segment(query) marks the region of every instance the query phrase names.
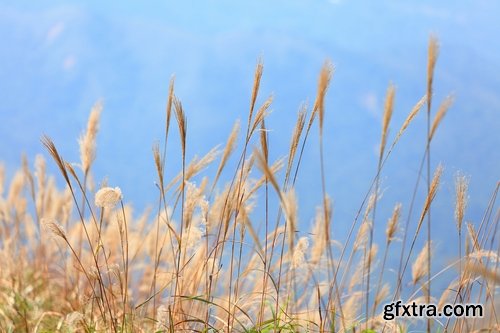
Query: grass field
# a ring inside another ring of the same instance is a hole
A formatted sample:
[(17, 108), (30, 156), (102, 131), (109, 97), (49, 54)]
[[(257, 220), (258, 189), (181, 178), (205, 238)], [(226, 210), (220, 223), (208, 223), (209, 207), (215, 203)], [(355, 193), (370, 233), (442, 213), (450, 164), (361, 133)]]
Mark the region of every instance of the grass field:
[[(333, 66), (327, 61), (319, 74), (317, 94), (311, 110), (305, 107), (298, 113), (287, 156), (275, 161), (270, 159), (266, 118), (272, 102), (272, 96), (261, 105), (256, 104), (264, 65), (257, 63), (248, 116), (245, 124), (236, 123), (225, 144), (192, 161), (186, 161), (186, 139), (189, 134), (188, 119), (171, 81), (165, 116), (165, 137), (161, 144), (153, 146), (152, 162), (156, 165), (158, 201), (140, 217), (133, 216), (130, 206), (123, 202), (119, 184), (96, 183), (92, 176), (92, 166), (97, 158), (96, 145), (102, 104), (97, 103), (91, 111), (86, 130), (80, 137), (80, 162), (70, 163), (58, 152), (57, 145), (46, 135), (41, 140), (51, 160), (37, 156), (33, 164), (23, 157), (23, 167), (9, 180), (4, 179), (5, 169), (0, 169), (0, 325), (2, 332), (360, 332), (405, 332), (415, 331), (486, 332), (499, 330), (496, 306), (496, 287), (500, 280), (498, 269), (498, 184), (491, 184), (493, 191), (482, 220), (473, 225), (465, 221), (468, 197), (468, 176), (456, 174), (455, 227), (446, 241), (458, 242), (456, 261), (437, 270), (431, 268), (436, 255), (433, 245), (436, 239), (431, 233), (433, 200), (438, 193), (444, 166), (431, 169), (432, 139), (453, 102), (452, 96), (441, 101), (433, 101), (433, 75), (438, 53), (438, 42), (431, 37), (428, 52), (426, 95), (415, 104), (403, 124), (391, 124), (395, 92), (394, 85), (387, 88), (377, 166), (346, 239), (332, 239), (331, 227), (335, 220), (325, 182), (323, 134), (326, 108), (324, 99), (334, 72)], [(427, 118), (427, 142), (422, 142), (422, 160), (411, 199), (408, 206), (386, 202), (381, 198), (380, 180), (385, 164), (416, 116)], [(307, 237), (297, 237), (299, 203), (294, 187), (306, 149), (319, 149), (318, 173), (323, 181), (315, 220)], [(435, 304), (439, 310), (446, 304), (478, 303), (484, 306), (483, 317), (453, 318), (405, 318), (384, 319), (385, 304), (402, 299), (402, 303)], [(182, 161), (176, 177), (164, 179), (166, 168), (173, 168), (166, 153), (171, 135), (180, 136), (179, 153)], [(432, 283), (443, 275), (451, 277), (444, 292), (436, 293)], [(391, 217), (377, 216), (378, 205), (394, 206)], [(386, 240), (378, 245), (374, 239), (374, 227), (385, 230)], [(47, 162), (56, 165), (60, 172), (56, 175), (46, 174)], [(312, 131), (318, 131), (319, 144), (314, 147), (308, 139)], [(205, 171), (210, 164), (217, 171), (207, 176)], [(401, 242), (402, 251), (393, 251), (394, 242)], [(424, 247), (417, 249), (417, 239), (426, 239)], [(56, 178), (65, 181), (62, 189), (56, 186)], [(419, 203), (417, 193), (423, 194), (424, 200)]]

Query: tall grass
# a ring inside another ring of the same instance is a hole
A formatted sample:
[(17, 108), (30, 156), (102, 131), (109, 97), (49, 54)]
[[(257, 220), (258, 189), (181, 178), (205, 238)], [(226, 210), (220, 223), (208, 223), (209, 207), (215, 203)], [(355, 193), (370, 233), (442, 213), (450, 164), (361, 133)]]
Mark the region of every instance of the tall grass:
[[(333, 239), (331, 229), (335, 222), (325, 178), (323, 134), (327, 109), (325, 99), (333, 72), (333, 66), (327, 61), (319, 73), (317, 97), (311, 110), (301, 105), (286, 157), (270, 161), (272, 145), (265, 121), (272, 102), (272, 95), (260, 107), (257, 103), (264, 67), (261, 61), (257, 63), (247, 119), (242, 137), (240, 122), (236, 123), (223, 148), (215, 148), (202, 157), (187, 161), (188, 116), (175, 92), (173, 78), (170, 83), (165, 116), (165, 134), (163, 144), (153, 146), (152, 160), (157, 170), (158, 201), (154, 211), (147, 210), (140, 216), (134, 216), (130, 205), (123, 202), (120, 187), (103, 182), (97, 190), (92, 181), (92, 166), (96, 159), (96, 143), (102, 106), (99, 102), (92, 110), (87, 127), (80, 140), (80, 162), (67, 162), (47, 135), (41, 141), (61, 174), (56, 176), (46, 175), (46, 160), (37, 155), (33, 170), (26, 159), (7, 185), (4, 168), (0, 167), (0, 328), (6, 332), (192, 332), (354, 332), (367, 331), (405, 332), (418, 328), (436, 331), (492, 331), (499, 328), (495, 299), (496, 285), (500, 282), (499, 267), (497, 183), (478, 227), (468, 222), (464, 236), (469, 178), (457, 174), (455, 212), (458, 249), (456, 262), (433, 272), (431, 263), (435, 241), (431, 234), (431, 208), (439, 189), (444, 169), (441, 165), (431, 172), (431, 141), (453, 100), (446, 98), (431, 121), (434, 69), (437, 57), (437, 41), (430, 39), (426, 94), (416, 104), (391, 140), (390, 131), (396, 91), (392, 83), (387, 90), (377, 167), (345, 239)], [(387, 161), (396, 150), (400, 139), (425, 104), (427, 108), (428, 129), (418, 176), (408, 208), (399, 203), (385, 203), (380, 196), (380, 179)], [(404, 302), (433, 303), (483, 303), (487, 312), (483, 318), (451, 319), (397, 319), (389, 322), (382, 317), (384, 304), (404, 297)], [(297, 237), (297, 231), (304, 227), (298, 221), (298, 203), (295, 185), (306, 149), (318, 149), (320, 154), (321, 198), (308, 237)], [(174, 115), (180, 140), (181, 165), (177, 176), (166, 180), (167, 147)], [(443, 276), (452, 276), (448, 288), (438, 294), (430, 287), (432, 281)], [(394, 207), (384, 227), (376, 208), (383, 203)], [(381, 251), (373, 236), (375, 227), (385, 229), (385, 242)], [(319, 147), (311, 145), (309, 137), (316, 123), (319, 134)], [(216, 173), (210, 179), (204, 169), (216, 163)], [(57, 188), (55, 178), (63, 176), (65, 187)], [(427, 178), (427, 189), (419, 187), (420, 177)], [(394, 243), (400, 241), (402, 252), (393, 253)], [(416, 249), (417, 240), (426, 240), (424, 248)], [(230, 159), (236, 160), (236, 168), (228, 169)], [(422, 203), (416, 201), (420, 192), (426, 197)], [(425, 222), (427, 234), (421, 234)]]

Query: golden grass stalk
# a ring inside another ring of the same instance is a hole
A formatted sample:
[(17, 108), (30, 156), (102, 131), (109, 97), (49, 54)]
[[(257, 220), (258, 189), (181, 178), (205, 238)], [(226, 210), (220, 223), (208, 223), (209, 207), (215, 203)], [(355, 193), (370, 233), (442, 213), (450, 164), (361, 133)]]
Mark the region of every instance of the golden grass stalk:
[(379, 159), (382, 160), (386, 144), (388, 131), (389, 129), (389, 124), (393, 113), (393, 109), (395, 92), (395, 86), (391, 83), (388, 88), (387, 91), (384, 110), (382, 125), (382, 129), (381, 140), (380, 146)]
[(372, 228), (372, 221), (365, 219), (361, 225), (358, 231), (358, 233), (354, 242), (353, 247), (353, 252), (357, 251), (360, 247), (365, 247), (368, 242), (368, 238), (370, 233), (370, 229)]
[(96, 155), (96, 136), (98, 131), (100, 115), (103, 107), (102, 102), (98, 101), (93, 107), (88, 120), (86, 132), (81, 136), (79, 140), (80, 152), (80, 156), (81, 166), (84, 174), (88, 174), (91, 165), (95, 159)]
[(183, 234), (185, 229), (184, 212), (185, 190), (184, 190), (186, 178), (186, 170), (185, 166), (186, 158), (186, 146), (187, 124), (187, 120), (183, 110), (181, 102), (175, 97), (173, 101), (176, 119), (177, 120), (182, 150), (182, 169), (181, 194), (181, 216), (178, 246), (176, 256), (176, 262), (174, 286), (174, 296), (173, 311), (174, 315), (177, 315), (178, 306), (177, 299), (180, 289), (179, 281), (181, 269), (182, 247)]
[(389, 284), (384, 284), (382, 288), (377, 291), (374, 302), (374, 309), (376, 309), (382, 302), (384, 300), (387, 298), (390, 292), (390, 288)]
[(431, 141), (435, 133), (437, 128), (449, 109), (453, 103), (454, 98), (452, 96), (448, 96), (442, 103), (439, 108), (433, 121), (432, 126), (430, 132), (429, 141)]
[(35, 202), (36, 207), (36, 211), (39, 216), (43, 215), (44, 201), (45, 197), (47, 180), (46, 169), (46, 164), (45, 160), (42, 155), (37, 155), (35, 159), (35, 175), (37, 183), (37, 196)]
[(15, 173), (10, 185), (8, 194), (7, 199), (8, 204), (13, 207), (16, 207), (16, 203), (19, 202), (19, 198), (21, 197), (22, 191), (25, 185), (25, 172), (21, 172), (19, 171)]
[(61, 156), (59, 154), (53, 142), (49, 137), (44, 135), (41, 140), (43, 145), (45, 146), (49, 153), (53, 158), (56, 163), (67, 184), (71, 187), (71, 185), (67, 170), (66, 171), (65, 163)]
[(293, 188), (289, 189), (283, 195), (283, 199), (284, 199), (282, 203), (285, 213), (288, 233), (289, 251), (291, 251), (291, 255), (293, 258), (294, 244), (295, 235), (297, 224), (297, 200), (295, 192)]
[(169, 89), (166, 107), (165, 131), (164, 143), (164, 147), (162, 159), (162, 169), (164, 169), (165, 160), (166, 156), (166, 150), (170, 125), (172, 110), (173, 102), (175, 98), (174, 92), (175, 76), (172, 76), (172, 77), (169, 84)]
[(386, 229), (386, 235), (387, 243), (391, 242), (395, 239), (395, 235), (398, 229), (399, 220), (401, 215), (401, 211), (402, 205), (403, 204), (399, 203), (397, 204), (396, 204), (393, 210), (392, 216), (389, 218)]
[(247, 142), (253, 134), (256, 129), (260, 126), (264, 119), (267, 115), (267, 111), (270, 106), (271, 105), (273, 100), (273, 96), (269, 96), (268, 98), (262, 105), (257, 112), (249, 133), (247, 138)]
[[(437, 41), (432, 35), (429, 40), (428, 55), (427, 78), (427, 147), (426, 151), (427, 163), (427, 188), (428, 192), (431, 192), (431, 185), (430, 181), (431, 173), (431, 149), (430, 145), (432, 136), (431, 125), (430, 127), (431, 110), (433, 90), (433, 84), (434, 70), (438, 54), (438, 46)], [(429, 247), (428, 252), (429, 252), (427, 266), (428, 264), (427, 271), (427, 302), (430, 303), (431, 283), (431, 252)], [(431, 242), (431, 200), (427, 208), (427, 243), (430, 248)], [(429, 318), (427, 320), (427, 330), (431, 331), (431, 322)]]
[[(274, 188), (282, 203), (285, 201), (284, 197), (276, 179), (274, 175), (274, 173), (269, 166), (262, 153), (257, 150), (254, 151), (254, 156), (256, 156), (257, 160), (257, 165), (259, 168), (265, 175), (267, 179), (271, 184)], [(286, 203), (283, 205), (286, 206)]]
[(427, 275), (427, 271), (428, 267), (427, 265), (429, 254), (430, 256), (429, 248), (428, 244), (426, 243), (412, 265), (412, 283), (415, 285), (423, 278)]
[(469, 181), (466, 176), (462, 175), (458, 173), (455, 177), (455, 188), (456, 192), (455, 209), (455, 218), (459, 232), (462, 228), (463, 221), (466, 207), (468, 202), (468, 187)]
[(182, 103), (178, 99), (174, 97), (173, 101), (176, 119), (178, 124), (179, 133), (181, 142), (182, 152), (183, 159), (185, 159), (186, 150), (186, 146), (187, 124), (187, 120), (183, 110)]
[(418, 232), (419, 232), (425, 217), (429, 210), (429, 208), (436, 195), (437, 191), (438, 190), (443, 169), (442, 165), (438, 165), (430, 185), (430, 189), (428, 193), (422, 210), (418, 224), (416, 233), (418, 234)]
[[(376, 295), (383, 291), (379, 288), (381, 288), (386, 265), (387, 257), (389, 252), (389, 248), (394, 239), (396, 234), (398, 230), (398, 226), (401, 213), (401, 207), (402, 207), (401, 203), (397, 203), (394, 208), (392, 214), (387, 223), (386, 232), (386, 245), (378, 279), (376, 290)], [(377, 301), (377, 295), (373, 305), (372, 316), (373, 317), (375, 316), (375, 312), (380, 302), (381, 301)]]
[(250, 124), (252, 118), (255, 105), (259, 90), (261, 78), (263, 73), (263, 65), (262, 60), (259, 60), (256, 66), (254, 77), (254, 81), (252, 91), (250, 109), (249, 113), (248, 124)]
[(467, 223), (467, 228), (472, 245), (473, 246), (474, 252), (479, 252), (481, 249), (479, 242), (479, 239), (477, 234), (472, 223)]
[(306, 260), (305, 255), (309, 247), (309, 241), (307, 237), (301, 237), (297, 242), (295, 248), (292, 253), (291, 267), (294, 269), (300, 268), (304, 266), (306, 264)]
[(218, 147), (214, 147), (206, 154), (202, 157), (194, 156), (193, 158), (185, 168), (184, 171), (179, 172), (174, 178), (173, 176), (171, 180), (165, 187), (165, 191), (169, 190), (175, 185), (179, 184), (175, 190), (180, 193), (184, 186), (183, 182), (188, 181), (198, 174), (203, 170), (209, 166), (217, 157), (220, 153)]
[(215, 177), (213, 183), (211, 193), (215, 187), (220, 176), (229, 158), (233, 152), (236, 146), (237, 140), (240, 130), (240, 123), (238, 120), (234, 125), (226, 143)]
[(3, 195), (5, 187), (5, 167), (3, 163), (0, 163), (0, 197), (3, 197)]
[(267, 130), (266, 127), (264, 119), (263, 121), (262, 119), (260, 133), (260, 138), (261, 150), (266, 161), (268, 162), (269, 158), (268, 138)]
[(322, 257), (325, 251), (327, 245), (325, 237), (322, 236), (323, 232), (325, 223), (324, 219), (324, 215), (322, 207), (316, 207), (316, 213), (312, 233), (313, 244), (311, 248), (311, 263), (315, 264), (319, 264)]
[(314, 116), (317, 112), (319, 118), (320, 136), (322, 136), (324, 120), (324, 101), (329, 84), (334, 70), (333, 66), (330, 61), (326, 61), (323, 66), (320, 73), (318, 81), (317, 95), (315, 101), (313, 108), (313, 113), (311, 117), (310, 124), (311, 124)]
[(485, 280), (491, 281), (493, 284), (498, 285), (500, 284), (500, 273), (496, 270), (489, 268), (487, 268), (484, 264), (477, 262), (467, 261), (464, 270), (465, 271), (472, 275), (478, 276), (482, 276)]
[(439, 51), (439, 47), (437, 38), (435, 36), (431, 36), (429, 40), (428, 53), (427, 76), (427, 88), (428, 108), (428, 112), (430, 112), (433, 91), (433, 87), (434, 71)]
[(411, 111), (405, 120), (398, 133), (397, 134), (393, 144), (393, 146), (397, 143), (402, 135), (406, 130), (409, 125), (413, 120), (419, 112), (424, 104), (425, 104), (427, 100), (427, 96), (423, 96), (416, 104), (412, 109)]
[(288, 176), (291, 170), (294, 158), (296, 154), (300, 138), (305, 124), (306, 111), (306, 107), (307, 106), (303, 105), (300, 110), (298, 114), (297, 119), (295, 126), (290, 144), (290, 149), (289, 149), (287, 169), (286, 173)]
[(361, 302), (363, 295), (361, 291), (356, 291), (351, 294), (343, 305), (343, 323), (344, 323), (342, 332), (346, 332), (359, 318), (359, 312), (361, 308)]

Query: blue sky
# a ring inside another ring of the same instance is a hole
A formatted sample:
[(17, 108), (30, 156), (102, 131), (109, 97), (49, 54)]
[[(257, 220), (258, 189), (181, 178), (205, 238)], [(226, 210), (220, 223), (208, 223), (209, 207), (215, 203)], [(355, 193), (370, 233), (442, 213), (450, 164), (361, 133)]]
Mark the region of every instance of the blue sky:
[[(435, 137), (433, 144), (433, 168), (441, 161), (445, 167), (444, 181), (435, 206), (437, 235), (444, 235), (453, 227), (453, 176), (458, 169), (470, 176), (470, 204), (466, 218), (478, 224), (499, 176), (500, 156), (500, 82), (499, 3), (495, 1), (460, 2), (452, 1), (332, 1), (211, 1), (113, 2), (87, 1), (19, 2), (0, 1), (0, 157), (10, 174), (20, 165), (21, 152), (33, 160), (37, 153), (45, 153), (40, 142), (41, 134), (49, 134), (68, 161), (78, 161), (77, 139), (84, 128), (90, 108), (99, 98), (105, 102), (98, 142), (98, 156), (93, 172), (97, 181), (107, 177), (110, 185), (121, 187), (125, 196), (139, 210), (156, 201), (155, 174), (151, 150), (152, 145), (163, 138), (164, 109), (170, 77), (175, 73), (177, 96), (182, 100), (188, 119), (188, 156), (202, 155), (215, 145), (224, 143), (235, 119), (246, 120), (255, 64), (261, 57), (265, 66), (259, 102), (274, 94), (273, 112), (268, 118), (272, 156), (285, 155), (299, 105), (306, 100), (311, 105), (315, 96), (317, 75), (325, 59), (330, 59), (336, 68), (326, 103), (325, 137), (327, 189), (335, 201), (334, 224), (341, 233), (349, 225), (374, 173), (385, 91), (389, 82), (396, 84), (396, 102), (391, 134), (395, 133), (414, 104), (425, 92), (427, 43), (430, 33), (439, 37), (441, 49), (436, 71), (434, 100), (436, 106), (447, 94), (454, 93), (455, 102)], [(396, 201), (408, 202), (425, 142), (425, 120), (422, 114), (416, 119), (396, 150), (382, 177), (384, 194), (379, 217), (383, 225)], [(307, 150), (298, 188), (301, 218), (304, 230), (314, 215), (314, 206), (320, 202), (317, 139), (314, 135)], [(170, 172), (180, 169), (175, 148), (171, 150)], [(171, 148), (178, 142), (177, 133), (172, 131)]]

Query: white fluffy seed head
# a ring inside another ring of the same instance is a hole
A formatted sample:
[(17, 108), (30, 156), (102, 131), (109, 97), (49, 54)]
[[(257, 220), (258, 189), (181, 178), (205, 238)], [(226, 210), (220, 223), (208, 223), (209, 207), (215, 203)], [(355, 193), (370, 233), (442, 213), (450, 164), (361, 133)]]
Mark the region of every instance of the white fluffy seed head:
[(103, 208), (105, 207), (108, 208), (113, 208), (122, 198), (122, 193), (120, 188), (118, 187), (113, 188), (109, 187), (104, 187), (99, 190), (95, 195), (95, 202), (96, 206)]

